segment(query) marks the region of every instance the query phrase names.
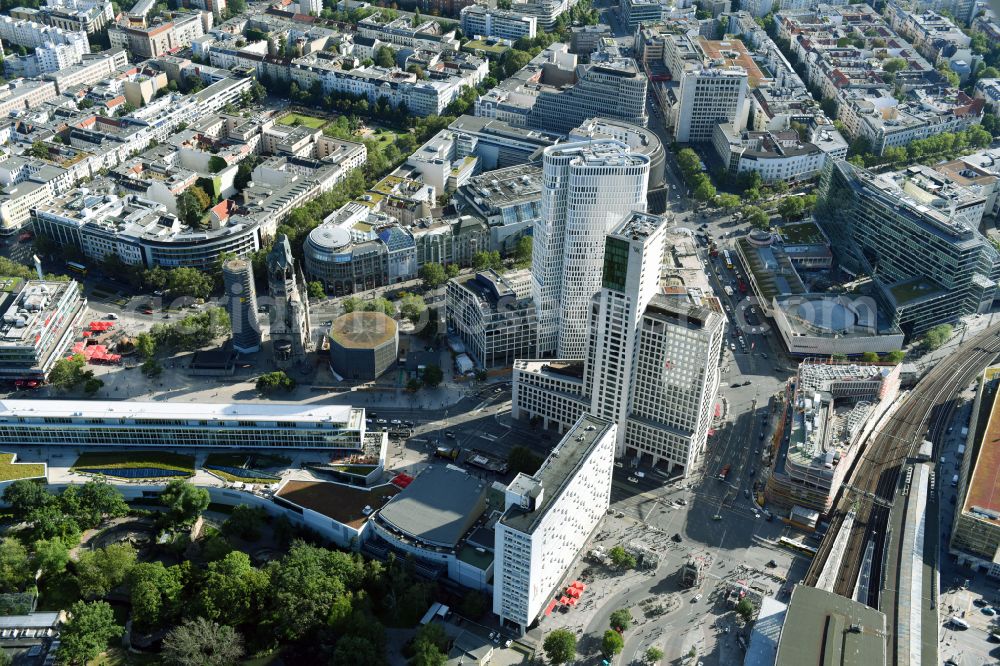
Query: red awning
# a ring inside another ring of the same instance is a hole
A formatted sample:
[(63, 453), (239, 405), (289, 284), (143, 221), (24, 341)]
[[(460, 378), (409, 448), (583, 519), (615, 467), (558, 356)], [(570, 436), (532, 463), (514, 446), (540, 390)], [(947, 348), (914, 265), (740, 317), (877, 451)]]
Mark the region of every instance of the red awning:
[(567, 605), (569, 602), (569, 598), (565, 596), (563, 596), (559, 599), (559, 603), (563, 605)]
[(574, 598), (572, 598), (568, 600), (569, 605), (574, 606), (578, 603), (578, 599)]
[(557, 604), (557, 600), (551, 600), (544, 611), (544, 615), (549, 616)]
[(413, 481), (413, 477), (403, 473), (399, 473), (393, 478), (391, 482), (401, 488), (405, 488)]
[(567, 596), (573, 597), (577, 597), (581, 594), (579, 589), (574, 587), (569, 587), (571, 588), (567, 588), (566, 592)]

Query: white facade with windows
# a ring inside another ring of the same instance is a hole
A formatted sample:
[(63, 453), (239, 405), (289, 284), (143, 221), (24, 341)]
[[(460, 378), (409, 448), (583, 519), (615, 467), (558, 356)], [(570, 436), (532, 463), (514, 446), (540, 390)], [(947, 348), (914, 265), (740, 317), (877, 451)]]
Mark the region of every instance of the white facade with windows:
[(589, 409), (590, 403), (583, 385), (583, 362), (578, 360), (516, 360), (512, 375), (512, 418), (540, 418), (545, 429), (554, 425), (560, 434), (569, 428)]
[(675, 115), (675, 140), (680, 143), (712, 142), (714, 128), (721, 123), (730, 123), (739, 129), (746, 125), (749, 107), (749, 84), (747, 72), (741, 66), (684, 71), (680, 84), (678, 109)]
[[(631, 387), (642, 315), (648, 303), (659, 291), (659, 278), (664, 249), (666, 221), (663, 217), (633, 212), (607, 236), (604, 255), (602, 288), (592, 301), (590, 333), (584, 383), (590, 390), (590, 413), (623, 424), (628, 416)], [(624, 453), (625, 428), (618, 430), (617, 455)]]
[(570, 567), (609, 507), (614, 454), (616, 426), (611, 421), (587, 415), (580, 418), (533, 476), (518, 474), (506, 489), (504, 514), (495, 525), (495, 552), (493, 609), (503, 623), (517, 626), (523, 633), (542, 612), (561, 584)]
[(294, 404), (208, 404), (186, 403), (182, 406), (165, 402), (41, 400), (0, 400), (0, 444), (11, 446), (42, 446), (158, 448), (221, 447), (307, 449), (330, 451), (359, 452), (374, 459), (371, 464), (383, 464), (387, 432), (366, 432), (364, 409), (344, 406), (313, 406)]
[(648, 175), (650, 166), (649, 156), (632, 153), (624, 143), (609, 140), (563, 144), (544, 149), (541, 215), (534, 229), (532, 264), (532, 294), (539, 320), (539, 353), (544, 356), (556, 352), (561, 358), (584, 358), (588, 339), (590, 299), (600, 288), (605, 234), (631, 210), (645, 211)]
[(482, 5), (469, 5), (461, 9), (462, 32), (468, 36), (491, 37), (515, 41), (522, 37), (534, 38), (537, 30), (537, 18), (517, 12), (499, 9), (491, 9)]
[(725, 319), (716, 312), (675, 299), (657, 295), (648, 305), (642, 319), (634, 371), (632, 376), (629, 417), (625, 425), (625, 456), (636, 459), (645, 458), (653, 465), (663, 462), (675, 467), (680, 466), (686, 475), (704, 451), (720, 379), (718, 361), (724, 336)]

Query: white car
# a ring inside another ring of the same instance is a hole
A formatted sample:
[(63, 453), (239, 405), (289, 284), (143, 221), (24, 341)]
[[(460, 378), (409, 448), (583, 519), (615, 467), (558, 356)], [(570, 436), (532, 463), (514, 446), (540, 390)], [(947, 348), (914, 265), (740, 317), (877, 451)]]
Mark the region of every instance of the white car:
[(112, 313), (107, 313), (106, 315), (106, 319), (111, 320), (118, 320), (119, 318), (118, 314)]
[(736, 348), (735, 344), (731, 343), (730, 342), (729, 347), (732, 352), (736, 352)]
[(692, 600), (692, 603), (696, 603), (696, 602), (700, 601), (703, 595), (699, 593), (700, 594), (695, 595)]
[(628, 482), (635, 484), (637, 484), (639, 479), (633, 476), (631, 476), (627, 478)]
[(396, 425), (401, 425), (402, 423), (402, 421), (398, 419), (392, 419), (390, 422), (391, 424)]

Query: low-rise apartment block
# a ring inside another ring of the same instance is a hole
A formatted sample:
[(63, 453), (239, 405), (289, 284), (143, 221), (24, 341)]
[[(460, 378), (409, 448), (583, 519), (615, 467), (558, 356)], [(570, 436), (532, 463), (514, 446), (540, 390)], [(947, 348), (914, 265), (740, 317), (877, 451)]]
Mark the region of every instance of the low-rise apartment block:
[(461, 10), (462, 31), (465, 35), (483, 38), (490, 37), (515, 41), (523, 37), (534, 38), (537, 31), (537, 18), (509, 10), (493, 9), (480, 5), (471, 5)]

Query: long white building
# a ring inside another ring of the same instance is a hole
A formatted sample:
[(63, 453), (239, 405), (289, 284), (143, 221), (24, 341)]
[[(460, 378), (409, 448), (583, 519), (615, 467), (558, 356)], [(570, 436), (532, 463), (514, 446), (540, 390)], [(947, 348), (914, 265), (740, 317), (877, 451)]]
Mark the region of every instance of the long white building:
[(161, 448), (171, 449), (197, 447), (276, 448), (366, 452), (384, 463), (385, 432), (366, 432), (365, 409), (346, 406), (324, 406), (293, 404), (222, 404), (147, 402), (138, 401), (2, 400), (0, 404), (0, 445), (17, 446), (43, 446)]
[(570, 566), (609, 507), (614, 454), (616, 425), (608, 420), (586, 415), (578, 420), (534, 475), (518, 474), (506, 489), (504, 514), (495, 525), (495, 553), (493, 610), (504, 624), (516, 626), (523, 634), (554, 598)]
[(539, 354), (546, 355), (556, 352), (560, 358), (583, 358), (588, 340), (590, 300), (600, 287), (605, 234), (631, 210), (645, 211), (648, 175), (650, 166), (649, 156), (632, 153), (624, 143), (610, 140), (561, 144), (545, 149), (543, 159), (542, 215), (535, 226), (532, 265), (532, 295), (539, 319)]

